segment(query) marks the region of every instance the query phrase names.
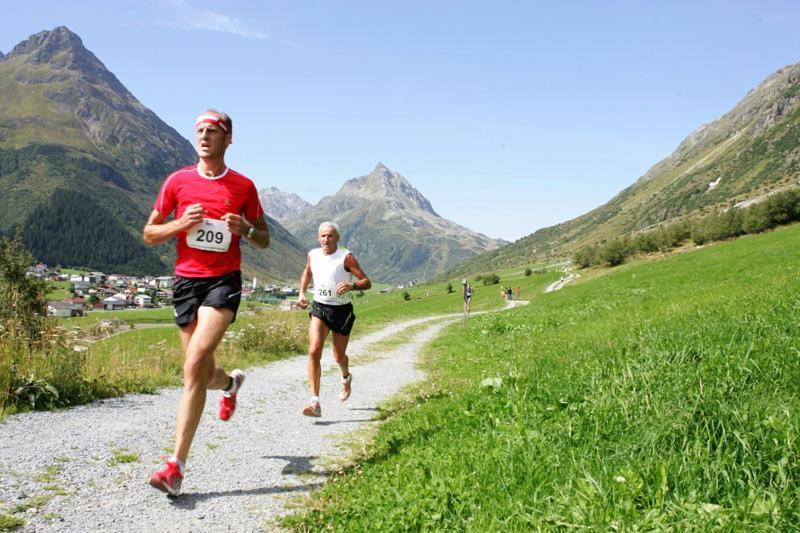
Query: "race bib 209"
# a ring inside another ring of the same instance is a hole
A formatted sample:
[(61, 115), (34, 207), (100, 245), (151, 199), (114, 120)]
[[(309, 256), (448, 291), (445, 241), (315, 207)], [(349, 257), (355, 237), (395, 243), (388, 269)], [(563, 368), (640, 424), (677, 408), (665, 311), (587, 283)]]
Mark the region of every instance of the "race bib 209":
[(232, 236), (224, 221), (213, 219), (203, 219), (202, 223), (191, 232), (187, 234), (187, 245), (197, 249), (216, 252), (224, 252), (228, 251), (231, 241)]

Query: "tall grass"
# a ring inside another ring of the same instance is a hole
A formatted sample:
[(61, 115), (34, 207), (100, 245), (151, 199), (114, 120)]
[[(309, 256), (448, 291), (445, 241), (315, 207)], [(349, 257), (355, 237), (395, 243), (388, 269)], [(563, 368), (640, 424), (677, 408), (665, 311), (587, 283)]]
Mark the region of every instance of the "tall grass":
[(800, 226), (755, 237), (749, 237), (660, 261), (626, 265), (590, 282), (568, 287), (518, 311), (474, 317), (467, 328), (453, 329), (430, 346), (425, 366), (430, 376), (414, 402), (396, 407), (360, 466), (338, 477), (315, 496), (314, 511), (288, 520), (296, 529), (516, 531), (587, 528), (605, 530), (797, 530), (800, 526), (800, 346), (798, 262), (800, 258)]
[[(90, 388), (84, 378), (85, 357), (71, 349), (69, 335), (52, 320), (39, 316), (32, 316), (29, 321), (11, 317), (0, 324), (0, 411), (4, 411), (11, 406), (22, 406), (26, 408), (46, 408), (84, 401), (90, 396)], [(7, 295), (11, 307), (15, 307), (18, 295), (13, 290)]]
[[(131, 392), (152, 392), (159, 387), (177, 385), (182, 382), (183, 359), (177, 327), (171, 326), (148, 329), (136, 329), (107, 339), (90, 342), (85, 338), (90, 333), (77, 326), (66, 329), (53, 319), (45, 319), (38, 340), (27, 338), (11, 320), (0, 332), (0, 390), (5, 391), (0, 398), (0, 411), (6, 413), (29, 409), (47, 409), (78, 404)], [(251, 366), (302, 352), (306, 346), (307, 318), (295, 313), (257, 312), (251, 316), (239, 318), (230, 329), (216, 353), (217, 362), (229, 368)], [(91, 331), (92, 323), (85, 323)]]
[[(178, 328), (174, 326), (134, 330), (93, 344), (90, 349), (87, 370), (90, 375), (114, 385), (124, 392), (137, 391), (150, 391), (162, 386), (177, 385), (182, 382), (183, 356), (181, 349)], [(302, 352), (307, 348), (307, 321), (300, 314), (274, 312), (259, 312), (250, 317), (239, 317), (226, 333), (215, 354), (215, 361), (226, 368), (245, 367), (260, 364)]]

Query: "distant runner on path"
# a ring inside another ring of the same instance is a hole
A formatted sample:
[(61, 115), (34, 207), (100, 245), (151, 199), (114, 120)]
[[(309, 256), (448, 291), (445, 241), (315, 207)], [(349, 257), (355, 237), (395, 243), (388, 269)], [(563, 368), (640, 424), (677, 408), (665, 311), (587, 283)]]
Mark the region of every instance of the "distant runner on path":
[[(235, 319), (241, 296), (241, 259), (240, 240), (245, 237), (262, 250), (269, 245), (270, 237), (256, 189), (251, 180), (227, 167), (224, 160), (225, 153), (232, 140), (232, 120), (225, 114), (211, 109), (198, 116), (195, 125), (195, 141), (199, 162), (195, 165), (178, 170), (165, 179), (143, 232), (144, 242), (150, 245), (160, 244), (177, 237), (177, 254), (173, 300), (175, 319), (179, 327), (184, 360), (184, 386), (178, 409), (175, 448), (161, 469), (152, 474), (149, 481), (152, 486), (173, 496), (179, 493), (184, 474), (185, 463), (205, 405), (207, 389), (223, 389), (218, 415), (224, 422), (232, 416), (236, 407), (236, 395), (244, 380), (244, 373), (237, 369), (228, 374), (215, 364), (214, 353), (227, 328)], [(168, 216), (174, 212), (174, 220), (167, 221)]]
[(465, 316), (469, 315), (470, 311), (471, 301), (473, 297), (474, 293), (472, 286), (468, 282), (466, 278), (462, 282), (462, 288), (464, 304), (464, 314)]
[(355, 290), (366, 290), (371, 288), (371, 281), (364, 273), (354, 255), (348, 250), (337, 246), (340, 237), (339, 226), (331, 221), (321, 223), (318, 229), (318, 241), (321, 247), (308, 252), (306, 267), (301, 275), (298, 308), (307, 309), (306, 291), (313, 278), (314, 300), (310, 311), (308, 377), (311, 399), (302, 411), (305, 416), (321, 417), (321, 407), (319, 398), (321, 374), (321, 357), (324, 344), (329, 332), (333, 332), (333, 355), (341, 370), (341, 388), (339, 399), (344, 402), (350, 397), (352, 378), (349, 368), (349, 360), (346, 351), (355, 317), (350, 293)]

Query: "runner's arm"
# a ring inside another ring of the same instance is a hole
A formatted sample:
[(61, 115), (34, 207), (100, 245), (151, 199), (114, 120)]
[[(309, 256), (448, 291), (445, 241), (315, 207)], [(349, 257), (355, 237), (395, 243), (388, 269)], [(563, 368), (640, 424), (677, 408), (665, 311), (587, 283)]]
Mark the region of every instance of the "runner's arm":
[(350, 284), (340, 283), (337, 287), (337, 294), (341, 295), (348, 291), (362, 290), (367, 290), (371, 288), (371, 281), (363, 271), (352, 253), (350, 253), (345, 257), (344, 264), (345, 269), (356, 277), (356, 281)]
[(146, 244), (151, 245), (159, 244), (167, 241), (179, 233), (190, 229), (197, 224), (202, 221), (203, 217), (206, 212), (200, 203), (188, 206), (180, 218), (167, 222), (168, 215), (154, 209), (151, 213), (143, 230), (143, 239)]
[(312, 274), (310, 264), (310, 257), (307, 256), (307, 262), (303, 272), (301, 276), (299, 293), (298, 300), (298, 307), (304, 310), (307, 306), (307, 301), (306, 292), (309, 284), (312, 278)]
[(268, 247), (270, 243), (270, 236), (268, 227), (263, 216), (257, 219), (251, 223), (239, 215), (231, 213), (226, 213), (221, 219), (225, 221), (229, 231), (245, 239), (251, 227), (255, 230), (249, 239), (253, 244), (259, 248), (264, 249)]

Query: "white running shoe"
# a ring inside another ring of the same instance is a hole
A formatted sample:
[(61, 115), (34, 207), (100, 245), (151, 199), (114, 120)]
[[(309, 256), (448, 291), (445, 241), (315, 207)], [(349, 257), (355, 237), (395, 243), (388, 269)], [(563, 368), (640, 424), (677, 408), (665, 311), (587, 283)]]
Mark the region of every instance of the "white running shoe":
[(349, 373), (347, 378), (341, 378), (341, 389), (339, 395), (339, 400), (343, 402), (347, 400), (350, 396), (352, 391), (352, 373)]
[(303, 409), (303, 415), (310, 417), (321, 417), (321, 406), (319, 401), (311, 400)]

